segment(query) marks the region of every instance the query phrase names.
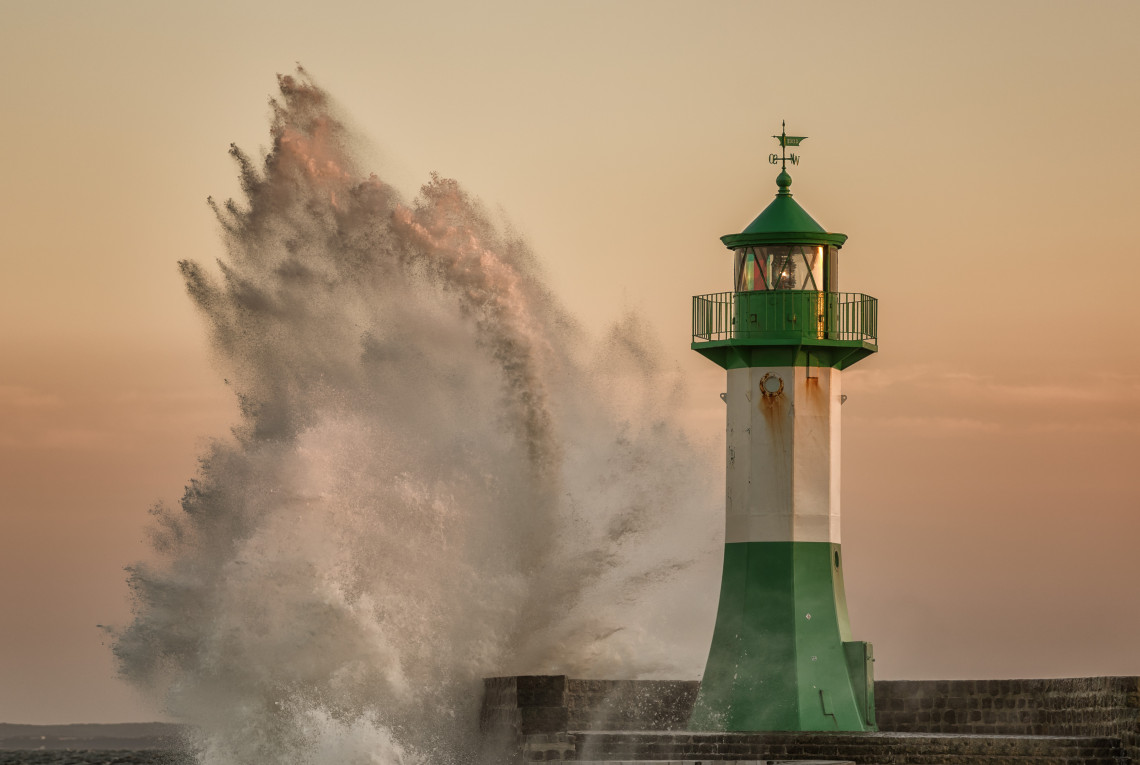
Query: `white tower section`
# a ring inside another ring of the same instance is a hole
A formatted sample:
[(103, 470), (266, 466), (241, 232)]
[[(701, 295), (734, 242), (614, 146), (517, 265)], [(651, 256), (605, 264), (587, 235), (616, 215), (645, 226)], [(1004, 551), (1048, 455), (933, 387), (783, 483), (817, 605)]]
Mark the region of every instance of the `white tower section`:
[(840, 544), (840, 440), (841, 371), (828, 367), (781, 366), (740, 368), (727, 370), (726, 542), (825, 542)]

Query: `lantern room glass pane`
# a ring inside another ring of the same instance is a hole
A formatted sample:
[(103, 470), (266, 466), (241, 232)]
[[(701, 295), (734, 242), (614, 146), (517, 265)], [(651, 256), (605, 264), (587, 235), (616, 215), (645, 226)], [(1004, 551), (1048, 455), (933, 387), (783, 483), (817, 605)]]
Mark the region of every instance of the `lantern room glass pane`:
[(735, 250), (735, 288), (737, 292), (769, 290), (801, 290), (822, 291), (824, 287), (823, 277), (825, 257), (824, 247), (813, 245), (773, 245), (757, 247), (743, 247)]
[(735, 290), (739, 292), (762, 290), (767, 289), (765, 271), (757, 252), (758, 248), (751, 247), (747, 248), (740, 248), (735, 251)]
[(834, 246), (828, 246), (825, 251), (824, 278), (824, 290), (831, 292), (839, 292), (838, 264), (838, 247)]

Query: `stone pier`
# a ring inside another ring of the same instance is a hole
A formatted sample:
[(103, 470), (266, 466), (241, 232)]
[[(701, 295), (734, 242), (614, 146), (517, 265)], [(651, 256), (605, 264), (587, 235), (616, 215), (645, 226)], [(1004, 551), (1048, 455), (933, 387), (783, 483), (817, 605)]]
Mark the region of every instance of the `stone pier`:
[(1123, 765), (1140, 761), (1140, 677), (1110, 677), (1020, 680), (876, 681), (875, 694), (879, 732), (702, 732), (685, 730), (700, 683), (696, 681), (622, 681), (574, 679), (563, 676), (518, 676), (486, 679), (481, 724), (487, 743), (521, 762), (606, 763), (753, 763), (779, 761), (843, 761), (873, 765), (904, 765), (928, 763), (974, 763), (989, 765)]

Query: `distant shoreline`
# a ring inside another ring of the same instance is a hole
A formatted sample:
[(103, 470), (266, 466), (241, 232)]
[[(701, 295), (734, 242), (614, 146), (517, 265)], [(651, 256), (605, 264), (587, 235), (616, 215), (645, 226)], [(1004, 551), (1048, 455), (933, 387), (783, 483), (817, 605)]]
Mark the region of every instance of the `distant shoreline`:
[(146, 750), (175, 748), (185, 727), (176, 723), (140, 723), (37, 725), (0, 723), (0, 750)]

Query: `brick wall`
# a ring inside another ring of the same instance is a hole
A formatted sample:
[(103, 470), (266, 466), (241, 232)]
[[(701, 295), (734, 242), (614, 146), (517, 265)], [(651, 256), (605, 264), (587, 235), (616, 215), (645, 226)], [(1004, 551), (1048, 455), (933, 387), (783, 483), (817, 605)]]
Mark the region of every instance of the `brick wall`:
[(877, 681), (875, 685), (877, 720), (881, 731), (908, 732), (1107, 736), (1120, 739), (1129, 755), (1140, 763), (1140, 677), (1092, 677), (1055, 679), (927, 681)]
[(488, 678), (484, 680), (484, 697), (481, 716), (481, 727), (484, 733), (504, 736), (554, 733), (572, 730), (677, 730), (685, 727), (699, 688), (699, 681), (580, 680), (559, 675)]
[(699, 681), (639, 681), (583, 680), (569, 679), (567, 685), (567, 701), (570, 730), (612, 731), (617, 730), (633, 730), (652, 731), (685, 729), (700, 685)]

